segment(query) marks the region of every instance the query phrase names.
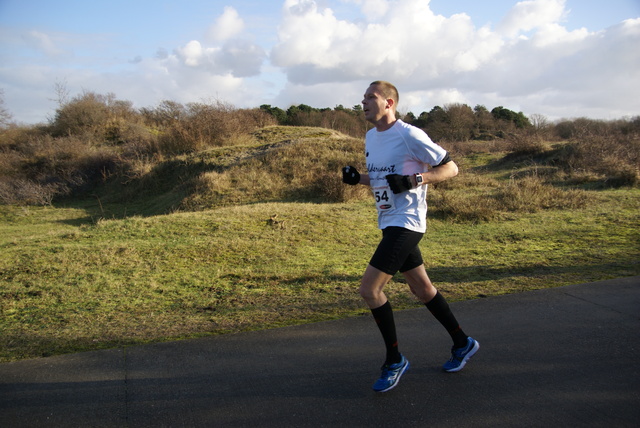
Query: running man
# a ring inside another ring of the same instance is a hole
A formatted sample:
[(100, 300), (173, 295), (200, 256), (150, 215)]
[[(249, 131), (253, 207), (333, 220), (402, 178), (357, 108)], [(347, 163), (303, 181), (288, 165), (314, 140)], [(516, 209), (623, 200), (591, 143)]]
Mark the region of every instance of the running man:
[(383, 289), (397, 271), (403, 274), (412, 292), (429, 310), (448, 332), (453, 342), (451, 357), (442, 368), (447, 372), (458, 372), (479, 349), (479, 343), (464, 333), (445, 299), (432, 284), (425, 269), (418, 244), (426, 231), (427, 205), (426, 201), (427, 185), (440, 182), (456, 176), (459, 169), (443, 148), (432, 142), (425, 132), (396, 118), (396, 111), (399, 98), (397, 89), (390, 82), (374, 81), (366, 90), (362, 104), (366, 120), (375, 126), (366, 133), (365, 151), (368, 174), (361, 174), (352, 166), (343, 167), (343, 182), (352, 185), (363, 184), (371, 187), (378, 212), (378, 225), (382, 232), (382, 239), (364, 273), (359, 292), (371, 311), (381, 333), (386, 347), (386, 357), (380, 377), (372, 387), (376, 392), (385, 392), (395, 387), (403, 374), (409, 367), (409, 362), (399, 351), (392, 308)]

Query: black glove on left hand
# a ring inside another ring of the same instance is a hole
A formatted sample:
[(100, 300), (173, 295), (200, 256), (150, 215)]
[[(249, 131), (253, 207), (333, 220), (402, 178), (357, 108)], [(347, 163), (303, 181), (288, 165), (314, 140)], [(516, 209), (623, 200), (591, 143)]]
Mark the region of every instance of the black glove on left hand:
[(413, 188), (410, 178), (411, 177), (407, 175), (392, 174), (385, 176), (385, 177), (391, 189), (394, 194), (398, 194), (409, 190)]
[(358, 171), (354, 167), (350, 166), (347, 166), (342, 169), (343, 177), (343, 182), (347, 184), (354, 185), (358, 184), (360, 181), (360, 175)]

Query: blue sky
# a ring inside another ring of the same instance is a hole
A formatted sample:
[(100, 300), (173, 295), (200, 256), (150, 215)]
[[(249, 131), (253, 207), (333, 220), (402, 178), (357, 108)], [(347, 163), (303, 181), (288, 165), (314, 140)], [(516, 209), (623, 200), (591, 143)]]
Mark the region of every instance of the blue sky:
[(19, 123), (44, 122), (56, 112), (55, 86), (62, 84), (72, 97), (84, 91), (115, 94), (118, 99), (133, 101), (135, 107), (152, 107), (166, 99), (185, 103), (220, 100), (242, 108), (270, 104), (283, 108), (302, 103), (317, 107), (352, 106), (359, 103), (369, 81), (383, 79), (395, 82), (401, 93), (400, 111), (418, 113), (452, 103), (481, 104), (491, 108), (499, 105), (528, 114), (541, 114), (552, 120), (580, 116), (608, 119), (640, 115), (640, 0), (530, 0), (521, 2), (502, 0), (282, 0), (276, 1), (232, 0), (93, 0), (0, 0), (0, 88), (3, 92), (4, 106)]

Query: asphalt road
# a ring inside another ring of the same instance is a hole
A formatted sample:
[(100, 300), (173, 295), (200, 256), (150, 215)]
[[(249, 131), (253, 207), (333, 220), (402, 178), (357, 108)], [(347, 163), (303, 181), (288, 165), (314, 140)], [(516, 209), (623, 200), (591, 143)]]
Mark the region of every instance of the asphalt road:
[(395, 312), (401, 350), (412, 366), (395, 389), (382, 394), (371, 391), (384, 355), (382, 340), (370, 316), (262, 331), (75, 354), (0, 364), (0, 427), (385, 427), (518, 426), (543, 427), (588, 426), (599, 427), (640, 427), (640, 276), (460, 302), (451, 305), (464, 330), (478, 340), (482, 347), (461, 373), (444, 373), (440, 366), (449, 358), (450, 339), (425, 308)]

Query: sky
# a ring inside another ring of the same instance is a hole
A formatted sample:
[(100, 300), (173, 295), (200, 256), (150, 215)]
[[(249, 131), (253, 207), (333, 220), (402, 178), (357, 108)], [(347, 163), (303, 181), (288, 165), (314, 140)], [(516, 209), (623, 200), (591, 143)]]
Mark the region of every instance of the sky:
[(0, 0), (0, 88), (5, 107), (20, 124), (45, 123), (55, 115), (61, 92), (72, 98), (86, 92), (115, 95), (116, 99), (131, 101), (135, 108), (156, 107), (163, 99), (181, 103), (221, 101), (242, 109), (267, 104), (285, 109), (302, 103), (317, 108), (358, 105), (370, 81), (387, 80), (397, 85), (400, 93), (399, 111), (416, 114), (453, 103), (507, 108), (528, 115), (541, 115), (552, 121), (580, 117), (609, 120), (640, 116), (640, 0), (321, 0), (9, 0)]

